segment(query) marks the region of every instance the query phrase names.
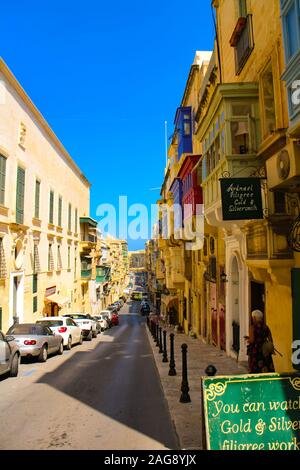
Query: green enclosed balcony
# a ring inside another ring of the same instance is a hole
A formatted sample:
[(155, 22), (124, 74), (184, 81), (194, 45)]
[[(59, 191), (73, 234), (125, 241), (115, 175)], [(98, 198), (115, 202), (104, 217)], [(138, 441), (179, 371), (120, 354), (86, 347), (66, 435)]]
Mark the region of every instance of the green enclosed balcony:
[(92, 273), (92, 269), (81, 269), (81, 278), (87, 280), (87, 279), (91, 279)]
[(96, 282), (102, 283), (111, 281), (111, 269), (110, 267), (102, 266), (96, 268)]

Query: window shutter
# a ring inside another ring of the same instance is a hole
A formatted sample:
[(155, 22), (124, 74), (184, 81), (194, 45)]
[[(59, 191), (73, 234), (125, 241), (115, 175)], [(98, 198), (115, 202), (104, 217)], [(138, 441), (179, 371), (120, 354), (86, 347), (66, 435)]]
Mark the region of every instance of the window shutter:
[(4, 249), (3, 244), (3, 240), (4, 239), (0, 238), (0, 279), (3, 279), (7, 277), (7, 273), (6, 266)]
[(33, 277), (33, 285), (32, 283), (33, 294), (37, 293), (37, 290), (38, 278), (37, 274), (34, 274)]
[(54, 219), (53, 218), (54, 199), (54, 192), (52, 191), (50, 191), (50, 199), (49, 216), (49, 223), (52, 224), (53, 224)]
[(22, 167), (18, 167), (17, 172), (17, 181), (16, 202), (16, 222), (20, 224), (23, 224), (24, 220), (24, 204), (25, 182), (25, 171)]
[(75, 209), (75, 232), (77, 235), (78, 221), (78, 211), (79, 210)]
[(59, 197), (58, 212), (58, 226), (61, 227), (62, 225), (62, 197)]
[(2, 307), (0, 307), (0, 330), (2, 330)]
[(71, 231), (71, 222), (72, 212), (72, 208), (71, 204), (69, 204), (68, 219), (68, 230)]
[(5, 203), (5, 188), (6, 170), (6, 158), (1, 155), (0, 156), (0, 204), (4, 205)]
[(36, 180), (35, 193), (35, 218), (39, 219), (39, 215), (40, 197), (40, 181)]

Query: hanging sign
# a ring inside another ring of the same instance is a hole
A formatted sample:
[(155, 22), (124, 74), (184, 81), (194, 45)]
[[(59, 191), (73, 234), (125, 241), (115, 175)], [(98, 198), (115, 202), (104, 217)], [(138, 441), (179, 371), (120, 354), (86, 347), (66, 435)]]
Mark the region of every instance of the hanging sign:
[(263, 219), (262, 195), (261, 186), (261, 178), (220, 178), (221, 187), (222, 207), (224, 221), (241, 220), (254, 220)]
[(277, 374), (264, 374), (221, 377), (206, 377), (202, 379), (205, 424), (206, 448), (213, 450), (300, 450), (300, 374)]

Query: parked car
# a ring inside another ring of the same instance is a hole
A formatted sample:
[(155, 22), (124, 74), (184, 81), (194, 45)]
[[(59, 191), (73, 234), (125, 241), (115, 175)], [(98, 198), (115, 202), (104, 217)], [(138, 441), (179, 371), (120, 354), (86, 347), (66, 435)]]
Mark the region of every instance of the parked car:
[(92, 317), (96, 322), (96, 326), (97, 334), (100, 334), (102, 329), (101, 326), (101, 324), (98, 318), (96, 317), (98, 316), (93, 315)]
[(49, 355), (54, 353), (63, 354), (63, 340), (62, 336), (54, 334), (49, 327), (33, 323), (22, 323), (20, 324), (15, 324), (8, 329), (7, 336), (10, 336), (17, 344), (20, 351), (21, 357), (37, 357), (39, 362), (46, 362)]
[(117, 310), (118, 312), (121, 308), (121, 306), (120, 302), (116, 302), (118, 301), (115, 302), (111, 305), (114, 306)]
[(113, 326), (112, 323), (111, 319), (112, 317), (113, 311), (109, 310), (104, 310), (100, 312), (100, 316), (101, 316), (106, 320), (108, 324), (108, 328), (111, 328)]
[(89, 315), (82, 313), (71, 313), (63, 315), (63, 317), (69, 317), (73, 319), (78, 325), (81, 329), (83, 337), (90, 341), (91, 341), (93, 337), (97, 337), (97, 330), (96, 321)]
[(108, 317), (109, 321), (112, 322), (112, 315), (116, 313), (117, 313), (116, 309), (110, 310), (109, 308), (106, 310), (104, 310), (100, 312), (100, 315), (104, 315), (104, 316)]
[(150, 313), (150, 308), (149, 304), (145, 303), (141, 306), (140, 311), (143, 316), (145, 315), (148, 316)]
[(9, 336), (5, 336), (0, 330), (0, 375), (9, 374), (10, 377), (17, 377), (18, 373), (20, 358), (20, 351), (15, 341)]
[(112, 318), (112, 322), (113, 326), (115, 326), (119, 325), (119, 318), (118, 314), (114, 313), (113, 312)]
[(114, 305), (110, 305), (108, 306), (106, 311), (109, 311), (117, 313), (118, 311), (117, 307)]
[(119, 302), (121, 305), (121, 309), (124, 305), (124, 300), (122, 298), (118, 298), (120, 299), (116, 302)]
[(82, 344), (83, 339), (83, 335), (80, 327), (72, 318), (60, 316), (61, 317), (47, 317), (39, 319), (36, 323), (49, 327), (53, 331), (55, 335), (61, 335), (63, 339), (63, 344), (69, 351), (74, 344)]
[(99, 314), (101, 315), (96, 315), (95, 317), (100, 325), (101, 331), (104, 331), (108, 329), (109, 327), (109, 320), (107, 316)]
[(122, 299), (124, 303), (124, 304), (127, 302), (127, 298), (125, 295), (121, 296), (120, 300), (121, 299)]

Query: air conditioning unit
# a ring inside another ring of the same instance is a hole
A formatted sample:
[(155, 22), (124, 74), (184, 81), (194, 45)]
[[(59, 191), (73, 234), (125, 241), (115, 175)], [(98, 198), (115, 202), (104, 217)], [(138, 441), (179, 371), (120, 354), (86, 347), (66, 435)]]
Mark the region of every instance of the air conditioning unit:
[(283, 190), (287, 191), (300, 192), (300, 145), (296, 142), (291, 142), (275, 155), (266, 161), (267, 174), (269, 189)]

